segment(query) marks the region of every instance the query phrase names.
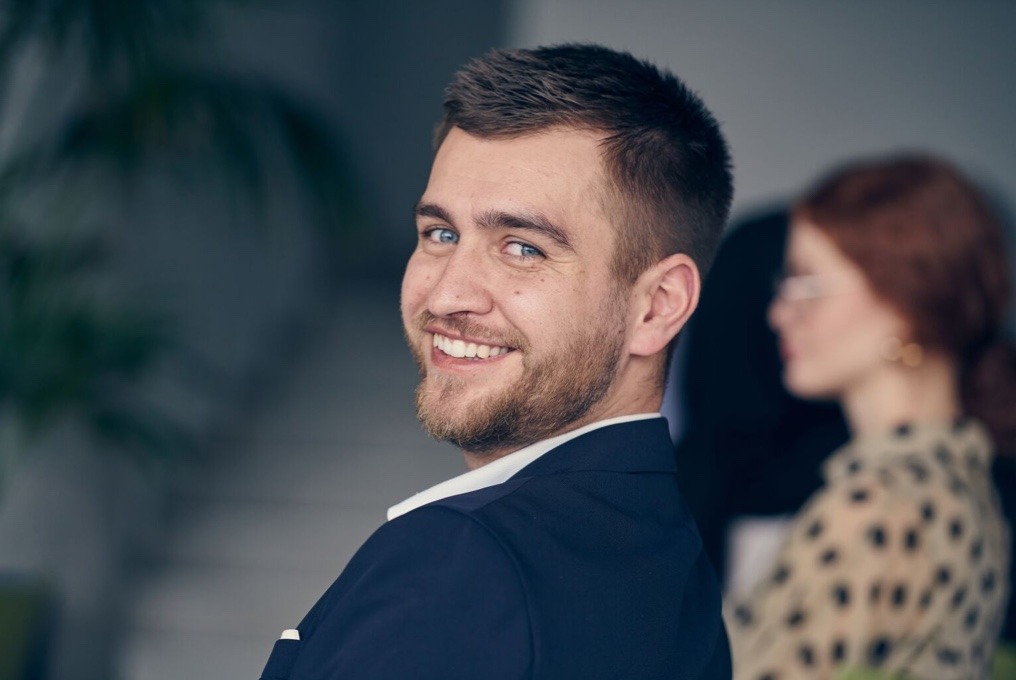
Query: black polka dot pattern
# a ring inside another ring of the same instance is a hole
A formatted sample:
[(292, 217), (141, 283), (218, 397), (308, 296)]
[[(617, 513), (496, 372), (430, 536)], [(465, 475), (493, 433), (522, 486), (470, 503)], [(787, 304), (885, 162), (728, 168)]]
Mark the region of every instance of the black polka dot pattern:
[(882, 666), (892, 650), (892, 642), (887, 636), (878, 636), (870, 643), (867, 659), (869, 665), (874, 668)]
[(882, 593), (882, 586), (881, 582), (877, 582), (873, 583), (869, 589), (869, 603), (874, 605), (880, 601)]
[(860, 488), (862, 489), (856, 489), (850, 492), (849, 499), (854, 503), (862, 503), (868, 500), (870, 496), (870, 492), (866, 489)]
[(897, 609), (902, 608), (907, 602), (908, 591), (905, 584), (899, 584), (893, 590), (891, 596), (891, 602), (893, 607)]
[(962, 519), (955, 516), (949, 523), (948, 528), (950, 537), (953, 541), (957, 541), (961, 539), (963, 535), (964, 527)]
[(975, 606), (968, 610), (964, 618), (964, 629), (968, 631), (974, 630), (977, 626), (980, 615), (980, 611), (979, 607)]
[(806, 619), (806, 615), (804, 611), (800, 609), (794, 609), (787, 617), (787, 626), (790, 628), (797, 628), (804, 624)]
[(960, 607), (966, 599), (967, 593), (967, 588), (964, 586), (960, 586), (954, 593), (950, 602), (950, 606), (952, 609), (956, 609)]
[(960, 427), (907, 426), (883, 438), (857, 443), (834, 455), (825, 468), (828, 485), (811, 500), (771, 570), (744, 604), (727, 611), (736, 680), (774, 680), (804, 677), (835, 677), (835, 668), (869, 667), (905, 677), (950, 678), (984, 677), (1000, 629), (1007, 586), (1004, 549), (1008, 540), (999, 514), (1000, 508), (990, 480), (990, 441), (981, 425), (968, 420)]
[(983, 551), (984, 547), (982, 539), (977, 539), (972, 544), (970, 550), (970, 561), (975, 564), (980, 561), (983, 555)]
[(774, 572), (772, 578), (773, 583), (777, 585), (785, 583), (790, 578), (790, 568), (786, 565), (779, 565)]
[(960, 662), (961, 654), (958, 649), (951, 647), (942, 647), (937, 650), (937, 655), (942, 664), (946, 666), (955, 666)]
[(826, 566), (834, 565), (837, 562), (839, 554), (835, 548), (831, 548), (822, 552), (819, 559), (822, 564)]
[(981, 581), (981, 586), (982, 592), (986, 595), (990, 595), (994, 590), (996, 586), (996, 577), (994, 571), (988, 570), (990, 571), (985, 572)]
[(928, 479), (929, 473), (928, 468), (923, 463), (912, 461), (907, 466), (912, 475), (915, 482), (919, 483), (923, 483)]

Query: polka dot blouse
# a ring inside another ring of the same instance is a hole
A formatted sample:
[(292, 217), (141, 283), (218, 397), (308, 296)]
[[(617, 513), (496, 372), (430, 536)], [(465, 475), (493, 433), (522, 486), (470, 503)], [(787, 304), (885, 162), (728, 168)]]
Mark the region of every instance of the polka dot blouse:
[(983, 426), (968, 420), (952, 425), (903, 426), (891, 433), (852, 441), (833, 455), (824, 466), (825, 485), (802, 509), (770, 573), (745, 599), (728, 601), (724, 614), (730, 634), (735, 680), (831, 679), (842, 666), (875, 668), (913, 678), (933, 680), (985, 678), (998, 636), (1008, 595), (1009, 536), (990, 475), (992, 446)]

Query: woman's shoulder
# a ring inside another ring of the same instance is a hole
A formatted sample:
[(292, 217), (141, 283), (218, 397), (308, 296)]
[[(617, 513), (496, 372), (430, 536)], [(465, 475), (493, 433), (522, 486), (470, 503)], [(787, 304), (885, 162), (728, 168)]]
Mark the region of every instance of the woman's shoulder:
[(797, 517), (785, 552), (796, 562), (803, 558), (822, 573), (822, 556), (836, 551), (844, 575), (863, 566), (905, 564), (910, 568), (930, 572), (957, 561), (961, 555), (1004, 554), (1007, 536), (998, 498), (991, 481), (991, 443), (982, 426), (970, 420), (955, 425), (923, 428), (895, 433), (893, 437), (850, 443), (840, 452), (825, 486), (816, 493)]
[(852, 474), (870, 467), (878, 467), (902, 457), (930, 457), (943, 464), (950, 464), (959, 460), (969, 462), (970, 456), (983, 459), (992, 457), (994, 448), (989, 434), (985, 426), (977, 420), (965, 417), (950, 421), (938, 421), (905, 423), (892, 428), (872, 433), (857, 435), (828, 457), (825, 467), (826, 475), (840, 476)]

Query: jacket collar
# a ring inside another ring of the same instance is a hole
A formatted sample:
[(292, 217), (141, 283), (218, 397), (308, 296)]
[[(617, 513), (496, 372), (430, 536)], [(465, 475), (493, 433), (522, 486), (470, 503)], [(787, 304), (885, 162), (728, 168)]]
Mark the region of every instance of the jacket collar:
[(674, 453), (665, 418), (657, 414), (641, 414), (592, 423), (576, 430), (531, 445), (481, 467), (435, 485), (389, 508), (386, 517), (391, 520), (429, 503), (504, 483), (508, 480), (578, 469), (621, 471), (675, 471)]
[(552, 449), (514, 475), (513, 479), (545, 475), (576, 470), (622, 472), (654, 472), (677, 473), (674, 449), (665, 417), (648, 419), (604, 426), (576, 437)]

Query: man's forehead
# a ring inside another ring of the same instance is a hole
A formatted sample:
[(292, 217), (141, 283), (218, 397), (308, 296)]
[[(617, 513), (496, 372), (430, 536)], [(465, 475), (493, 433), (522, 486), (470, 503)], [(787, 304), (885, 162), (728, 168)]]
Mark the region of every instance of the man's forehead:
[(544, 219), (577, 236), (587, 228), (585, 222), (605, 220), (604, 200), (607, 192), (600, 147), (601, 135), (577, 128), (555, 128), (511, 138), (483, 138), (453, 128), (437, 152), (427, 189), (418, 205), (435, 205), (461, 219), (466, 208), (470, 218), (476, 220), (498, 213), (515, 214)]

